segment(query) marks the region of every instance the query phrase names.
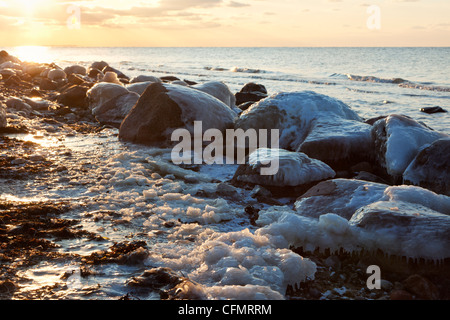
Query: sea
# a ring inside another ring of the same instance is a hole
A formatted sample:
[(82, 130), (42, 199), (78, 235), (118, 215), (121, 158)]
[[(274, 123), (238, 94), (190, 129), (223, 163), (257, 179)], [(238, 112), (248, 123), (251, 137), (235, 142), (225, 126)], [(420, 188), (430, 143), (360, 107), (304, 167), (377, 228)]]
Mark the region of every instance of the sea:
[[(314, 276), (315, 264), (291, 251), (274, 226), (277, 212), (253, 199), (249, 190), (231, 190), (232, 197), (217, 194), (217, 183), (229, 181), (238, 166), (205, 166), (196, 171), (187, 170), (170, 164), (170, 151), (119, 142), (116, 129), (106, 129), (97, 134), (58, 133), (48, 129), (45, 134), (19, 135), (14, 137), (42, 145), (41, 155), (69, 169), (67, 175), (25, 184), (18, 182), (2, 186), (0, 199), (19, 202), (70, 201), (74, 209), (65, 214), (66, 219), (78, 219), (84, 229), (100, 235), (105, 240), (93, 242), (84, 238), (58, 241), (59, 251), (84, 256), (109, 248), (115, 243), (138, 240), (146, 241), (149, 252), (137, 252), (137, 264), (110, 264), (94, 266), (90, 276), (83, 276), (79, 263), (72, 260), (41, 263), (21, 272), (20, 276), (27, 280), (21, 286), (19, 297), (33, 297), (33, 292), (41, 292), (40, 297), (55, 299), (117, 299), (125, 295), (144, 300), (160, 300), (159, 291), (138, 289), (128, 283), (151, 268), (165, 267), (190, 280), (180, 291), (187, 298), (222, 299), (284, 299), (287, 285), (293, 285)], [(450, 113), (429, 114), (421, 112), (421, 108), (438, 106), (450, 112), (450, 48), (237, 48), (232, 47), (220, 48), (95, 48), (73, 47), (19, 47), (3, 49), (25, 61), (53, 62), (62, 67), (77, 64), (87, 66), (96, 61), (105, 61), (131, 78), (139, 75), (172, 76), (196, 82), (223, 81), (234, 92), (238, 92), (246, 83), (255, 82), (265, 86), (269, 94), (310, 90), (336, 98), (344, 102), (365, 119), (392, 114), (403, 114), (423, 123), (434, 130), (450, 134)], [(258, 224), (251, 224), (244, 209), (250, 205), (270, 210)], [(279, 199), (286, 212), (293, 212), (291, 199)], [(71, 155), (63, 158), (57, 154), (67, 154), (67, 149)], [(53, 288), (51, 294), (42, 288)]]

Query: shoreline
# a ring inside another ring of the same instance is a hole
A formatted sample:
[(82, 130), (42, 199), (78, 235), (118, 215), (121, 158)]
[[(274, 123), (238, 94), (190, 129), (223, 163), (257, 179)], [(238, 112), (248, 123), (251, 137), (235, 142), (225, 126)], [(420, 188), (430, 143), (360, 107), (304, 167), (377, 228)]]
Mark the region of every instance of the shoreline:
[[(24, 203), (0, 201), (0, 235), (3, 239), (0, 251), (2, 263), (0, 281), (0, 299), (64, 299), (68, 292), (67, 281), (75, 273), (88, 280), (96, 277), (96, 266), (115, 265), (128, 265), (141, 266), (152, 246), (132, 237), (119, 242), (108, 240), (101, 229), (87, 228), (86, 221), (112, 221), (112, 228), (120, 228), (129, 224), (129, 217), (120, 215), (117, 210), (103, 210), (84, 213), (84, 205), (77, 202), (72, 203), (53, 199)], [(112, 125), (98, 122), (87, 105), (86, 94), (98, 81), (97, 75), (90, 84), (87, 75), (83, 77), (76, 74), (56, 81), (43, 78), (40, 73), (16, 74), (0, 80), (0, 102), (5, 103), (15, 96), (22, 102), (6, 108), (8, 125), (0, 130), (1, 162), (0, 178), (5, 182), (2, 192), (9, 187), (18, 190), (39, 180), (38, 186), (43, 189), (65, 189), (71, 183), (74, 188), (92, 188), (91, 195), (108, 189), (103, 185), (96, 185), (102, 178), (101, 174), (92, 171), (108, 163), (101, 154), (95, 164), (95, 154), (84, 151), (82, 159), (76, 159), (80, 154), (58, 144), (40, 145), (39, 141), (77, 137), (95, 137), (101, 139), (117, 139), (118, 133)], [(423, 266), (434, 267), (433, 263), (424, 263), (405, 271), (405, 266), (398, 262), (399, 269), (383, 273), (382, 290), (371, 291), (365, 287), (368, 276), (366, 269), (373, 261), (387, 265), (393, 262), (389, 258), (383, 262), (384, 254), (363, 256), (346, 252), (317, 251), (308, 252), (298, 248), (291, 249), (317, 265), (315, 280), (305, 281), (298, 286), (289, 285), (283, 297), (294, 300), (341, 300), (450, 299), (448, 274), (442, 273), (434, 274), (425, 272)], [(54, 284), (29, 291), (22, 292), (21, 287), (29, 282), (25, 276), (27, 270), (43, 262), (68, 264), (77, 266), (71, 274), (63, 272)], [(144, 292), (143, 297), (152, 292), (158, 292), (166, 299), (177, 299), (176, 289), (179, 284), (190, 280), (178, 274), (158, 286), (154, 284), (149, 285), (140, 272), (127, 281), (137, 280), (134, 288), (123, 286), (127, 292)], [(64, 252), (57, 250), (60, 241), (80, 239), (86, 244), (93, 243), (93, 249), (101, 243), (102, 250), (93, 250), (87, 254)], [(192, 222), (171, 220), (163, 222), (161, 231), (170, 236), (174, 227), (178, 231)], [(271, 206), (270, 201), (279, 201), (276, 197), (262, 195), (252, 203), (245, 204), (245, 199), (238, 204), (241, 208), (264, 203), (263, 210)], [(79, 297), (102, 296), (101, 286), (91, 285), (75, 293)], [(61, 94), (74, 87), (83, 89), (69, 97), (69, 105), (61, 103)], [(12, 134), (31, 135), (35, 142), (8, 137)], [(183, 235), (181, 240), (189, 244), (200, 240), (197, 236)], [(426, 283), (431, 289), (425, 293), (417, 291), (417, 287)], [(129, 293), (107, 298), (116, 300), (130, 298)], [(153, 170), (154, 180), (169, 172)], [(251, 227), (251, 218), (245, 215), (241, 222)], [(145, 212), (138, 216), (145, 221), (153, 216)], [(77, 219), (70, 218), (70, 210), (78, 211)], [(130, 81), (116, 73), (122, 84)], [(442, 268), (448, 266), (449, 258), (445, 258)], [(289, 205), (293, 204), (298, 195), (289, 199)], [(215, 193), (210, 196), (204, 191), (207, 199), (217, 197)], [(167, 276), (168, 270), (158, 270), (162, 275)], [(43, 90), (42, 85), (48, 85), (51, 89)], [(427, 276), (418, 275), (424, 271)], [(74, 105), (70, 105), (74, 101), (79, 101)], [(84, 99), (77, 99), (84, 94)]]

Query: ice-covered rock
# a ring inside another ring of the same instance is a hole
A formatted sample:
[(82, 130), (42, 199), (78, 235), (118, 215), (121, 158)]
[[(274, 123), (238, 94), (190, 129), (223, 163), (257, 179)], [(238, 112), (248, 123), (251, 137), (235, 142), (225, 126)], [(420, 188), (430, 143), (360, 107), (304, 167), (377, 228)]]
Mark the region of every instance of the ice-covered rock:
[(121, 85), (110, 83), (98, 83), (91, 88), (87, 93), (87, 96), (89, 104), (89, 108), (94, 112), (103, 105), (110, 100), (129, 93), (127, 89)]
[(313, 158), (318, 159), (334, 167), (347, 167), (352, 163), (357, 163), (362, 161), (373, 160), (373, 143), (371, 135), (372, 126), (359, 121), (336, 118), (330, 119), (328, 118), (316, 120), (305, 140), (300, 146), (297, 151), (302, 152)]
[(190, 87), (209, 94), (218, 99), (228, 106), (232, 109), (236, 107), (236, 99), (234, 95), (230, 90), (228, 86), (224, 83), (219, 81), (212, 81), (204, 83), (194, 85)]
[(445, 194), (450, 196), (450, 136), (449, 138), (441, 139), (435, 141), (421, 150), (407, 168), (403, 174), (403, 178), (404, 182), (424, 187), (439, 193)]
[(395, 179), (401, 177), (405, 170), (413, 160), (422, 147), (435, 141), (442, 138), (449, 137), (446, 134), (434, 131), (424, 125), (419, 123), (408, 117), (401, 115), (391, 115), (374, 123), (372, 130), (372, 136), (374, 141), (376, 156), (380, 165), (386, 169), (387, 173)]
[(296, 151), (305, 140), (317, 121), (328, 121), (332, 123), (335, 119), (345, 119), (349, 120), (362, 121), (360, 117), (344, 103), (336, 99), (310, 91), (304, 91), (300, 92), (284, 92), (276, 94), (253, 105), (242, 114), (235, 124), (235, 129), (240, 128), (245, 131), (249, 129), (280, 129), (280, 148), (292, 151)]
[[(238, 182), (265, 186), (286, 187), (293, 187), (312, 183), (334, 177), (336, 173), (326, 164), (319, 160), (309, 158), (306, 154), (279, 149), (273, 149), (259, 148), (250, 154), (247, 163), (239, 166), (232, 180)], [(261, 168), (269, 166), (273, 169), (273, 174), (262, 174)]]
[(318, 218), (325, 214), (332, 213), (340, 216), (348, 220), (352, 217), (356, 210), (371, 203), (378, 201), (384, 196), (384, 192), (388, 186), (384, 184), (369, 182), (360, 180), (342, 179), (336, 179), (322, 182), (313, 187), (295, 201), (295, 208), (298, 214), (309, 217)]
[(365, 239), (361, 239), (367, 250), (375, 250), (379, 249), (391, 255), (411, 257), (418, 257), (426, 259), (438, 260), (450, 257), (450, 248), (448, 245), (450, 242), (450, 216), (439, 213), (429, 208), (419, 204), (399, 201), (379, 201), (359, 209), (350, 220), (350, 225), (363, 229), (369, 236)]
[(136, 105), (124, 120), (120, 128), (120, 139), (132, 142), (151, 145), (157, 144), (168, 145), (173, 145), (171, 138), (172, 133), (175, 129), (182, 128), (188, 130), (192, 137), (194, 137), (194, 121), (201, 121), (203, 132), (209, 129), (216, 129), (223, 132), (228, 128), (232, 127), (236, 116), (234, 112), (224, 103), (208, 94), (191, 88), (176, 85), (155, 83), (150, 85), (142, 95)]

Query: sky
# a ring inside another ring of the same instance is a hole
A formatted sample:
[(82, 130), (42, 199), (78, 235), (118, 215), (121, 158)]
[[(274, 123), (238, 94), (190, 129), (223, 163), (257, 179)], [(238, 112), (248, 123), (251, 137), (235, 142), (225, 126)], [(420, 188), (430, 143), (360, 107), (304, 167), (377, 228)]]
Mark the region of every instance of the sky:
[(69, 1), (63, 0), (0, 0), (0, 46), (107, 46), (164, 47), (227, 47), (231, 46), (250, 47), (354, 46), (450, 46), (450, 0), (218, 0), (142, 0), (138, 1), (98, 0)]

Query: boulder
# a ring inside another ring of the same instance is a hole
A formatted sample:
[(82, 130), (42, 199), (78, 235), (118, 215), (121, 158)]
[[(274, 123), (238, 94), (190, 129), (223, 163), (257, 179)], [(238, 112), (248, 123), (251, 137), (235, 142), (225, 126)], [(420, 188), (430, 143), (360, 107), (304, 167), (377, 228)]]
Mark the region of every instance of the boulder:
[(235, 97), (236, 101), (236, 104), (239, 105), (249, 102), (257, 102), (268, 97), (267, 91), (264, 85), (253, 83), (255, 82), (251, 82), (244, 85), (240, 92), (236, 93)]
[(39, 84), (39, 88), (46, 91), (49, 90), (55, 90), (59, 87), (58, 86), (57, 82), (51, 80), (47, 78), (42, 78)]
[(449, 137), (446, 134), (437, 132), (422, 124), (417, 122), (406, 116), (393, 114), (374, 123), (371, 132), (375, 150), (374, 154), (380, 166), (386, 169), (387, 174), (391, 176), (395, 181), (401, 178), (405, 170), (413, 160), (422, 147), (439, 139)]
[(119, 85), (123, 85), (119, 78), (118, 78), (117, 74), (113, 72), (107, 71), (106, 73), (105, 71), (103, 78), (99, 81), (102, 82), (113, 83)]
[(450, 258), (450, 248), (448, 245), (450, 242), (450, 216), (440, 213), (420, 204), (398, 201), (378, 201), (358, 209), (348, 223), (352, 226), (356, 227), (363, 232), (364, 249), (370, 252), (374, 252), (380, 250), (385, 253), (401, 257), (418, 257), (435, 261)]
[(123, 140), (143, 144), (152, 145), (157, 144), (172, 145), (171, 136), (173, 130), (180, 128), (187, 129), (193, 138), (194, 134), (194, 121), (202, 121), (203, 132), (209, 129), (215, 129), (223, 131), (233, 126), (235, 115), (231, 109), (219, 100), (201, 91), (186, 87), (168, 84), (155, 83), (148, 86), (142, 95), (136, 105), (124, 120), (120, 128), (119, 138)]
[(83, 75), (83, 76), (87, 74), (87, 71), (85, 67), (80, 65), (71, 65), (73, 66), (66, 67), (64, 70), (64, 71), (66, 74), (68, 76), (72, 74), (74, 74)]
[(90, 69), (95, 69), (102, 70), (110, 65), (107, 62), (103, 61), (95, 61), (97, 62), (93, 62), (89, 68)]
[(450, 137), (448, 138), (440, 139), (435, 141), (428, 146), (424, 147), (416, 156), (403, 173), (403, 179), (404, 183), (417, 185), (431, 190), (437, 193), (441, 193), (450, 196)]
[(79, 108), (88, 108), (88, 102), (86, 96), (89, 89), (88, 87), (79, 85), (73, 85), (62, 92), (57, 98), (57, 102), (65, 106)]
[(95, 85), (87, 92), (87, 96), (89, 107), (93, 114), (96, 114), (96, 109), (102, 107), (106, 103), (111, 100), (118, 97), (130, 93), (127, 89), (121, 85), (110, 83), (99, 83)]
[(63, 70), (59, 69), (53, 69), (49, 71), (47, 76), (48, 78), (49, 79), (53, 81), (63, 80), (67, 78), (67, 76), (65, 72)]
[(421, 112), (423, 112), (429, 114), (440, 113), (444, 113), (448, 111), (442, 108), (443, 107), (436, 106), (434, 107), (427, 107), (421, 108)]
[(311, 157), (322, 161), (336, 169), (344, 169), (354, 164), (365, 161), (374, 161), (373, 146), (371, 131), (372, 127), (368, 124), (359, 121), (336, 118), (332, 119), (326, 118), (324, 119), (317, 119), (312, 126), (305, 140), (299, 147), (297, 151), (305, 153)]
[(112, 72), (116, 74), (118, 78), (122, 79), (126, 79), (129, 80), (129, 77), (128, 77), (123, 73), (117, 69), (114, 68), (110, 66), (107, 66), (102, 69), (102, 72), (106, 75), (107, 72)]
[(197, 84), (190, 87), (201, 91), (211, 95), (221, 101), (232, 109), (236, 107), (236, 98), (225, 83), (218, 81), (212, 81), (201, 84)]
[(138, 83), (143, 82), (150, 82), (154, 83), (155, 82), (160, 82), (161, 84), (162, 80), (159, 78), (154, 76), (146, 75), (140, 75), (136, 77), (135, 77), (130, 80), (130, 84)]
[(126, 87), (129, 91), (137, 93), (138, 95), (142, 95), (149, 85), (153, 83), (161, 83), (157, 81), (147, 81), (145, 82), (140, 82), (127, 85), (126, 86)]
[(253, 105), (241, 114), (239, 119), (235, 122), (235, 129), (242, 129), (245, 131), (249, 129), (278, 129), (280, 136), (280, 148), (292, 151), (296, 151), (305, 140), (317, 121), (332, 123), (335, 121), (344, 119), (362, 122), (362, 119), (344, 103), (336, 99), (310, 91), (304, 91), (300, 92), (284, 92), (276, 94)]
[(113, 127), (119, 128), (123, 120), (128, 114), (137, 102), (139, 99), (139, 95), (133, 92), (129, 92), (122, 95), (117, 96), (109, 100), (104, 103), (99, 107), (95, 108), (92, 113), (100, 123), (115, 126)]
[(295, 208), (299, 215), (318, 218), (322, 215), (332, 213), (349, 220), (358, 209), (364, 206), (380, 200), (384, 197), (384, 192), (389, 185), (358, 180), (348, 179), (335, 179), (322, 182), (311, 188), (306, 193), (299, 197), (295, 203)]
[[(308, 184), (335, 177), (335, 173), (330, 167), (321, 161), (309, 158), (306, 154), (279, 149), (269, 149), (261, 148), (256, 150), (249, 155), (247, 163), (239, 166), (233, 178), (233, 182), (247, 183), (255, 185), (282, 187), (294, 187)], [(269, 166), (274, 170), (268, 171), (268, 174), (264, 174), (260, 169)]]
[(13, 109), (13, 110), (25, 112), (25, 114), (28, 114), (32, 112), (32, 107), (26, 103), (22, 100), (16, 97), (11, 97), (13, 98), (9, 98), (6, 102), (6, 104), (9, 109)]

